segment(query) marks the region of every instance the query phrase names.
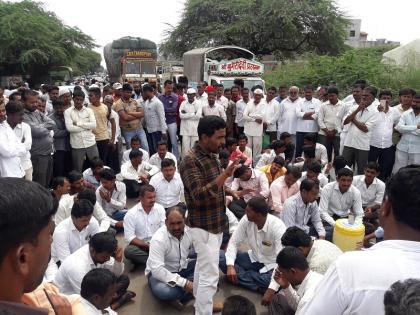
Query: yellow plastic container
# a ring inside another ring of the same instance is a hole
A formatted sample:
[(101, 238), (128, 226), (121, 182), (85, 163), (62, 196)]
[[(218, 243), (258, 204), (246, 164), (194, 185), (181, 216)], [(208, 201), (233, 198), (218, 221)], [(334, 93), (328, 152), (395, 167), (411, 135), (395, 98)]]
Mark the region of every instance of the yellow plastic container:
[(358, 243), (362, 242), (365, 234), (365, 226), (362, 224), (349, 224), (348, 219), (338, 219), (336, 222), (333, 235), (333, 243), (339, 247), (343, 252), (356, 250), (360, 247), (360, 243), (358, 246)]

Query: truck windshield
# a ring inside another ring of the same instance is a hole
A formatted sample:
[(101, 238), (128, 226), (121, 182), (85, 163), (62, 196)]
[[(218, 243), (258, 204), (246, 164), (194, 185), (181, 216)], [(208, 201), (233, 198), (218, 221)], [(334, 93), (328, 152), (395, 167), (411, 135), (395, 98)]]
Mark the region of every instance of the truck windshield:
[(143, 61), (142, 63), (141, 61), (142, 69), (142, 74), (156, 74), (156, 66), (155, 62)]
[[(265, 88), (264, 86), (264, 82), (261, 80), (247, 80), (245, 77), (244, 82), (244, 87), (248, 88), (250, 91), (255, 85), (259, 85)], [(225, 89), (229, 89), (234, 86), (233, 82), (235, 81), (231, 80), (222, 80), (221, 82), (223, 85)]]
[(140, 74), (140, 70), (139, 63), (137, 62), (127, 62), (125, 65), (125, 73), (130, 74)]

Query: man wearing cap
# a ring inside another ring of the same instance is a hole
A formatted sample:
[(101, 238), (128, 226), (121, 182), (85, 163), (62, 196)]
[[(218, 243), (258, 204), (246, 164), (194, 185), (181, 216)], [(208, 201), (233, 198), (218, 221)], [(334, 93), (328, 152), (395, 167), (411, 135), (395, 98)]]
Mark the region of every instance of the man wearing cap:
[(180, 106), (179, 115), (181, 120), (180, 129), (180, 133), (182, 136), (182, 156), (184, 157), (188, 151), (192, 148), (194, 144), (198, 139), (197, 129), (199, 120), (202, 116), (202, 109), (200, 101), (195, 100), (196, 90), (190, 87), (187, 91), (187, 100), (184, 100)]
[(142, 148), (147, 151), (149, 150), (146, 134), (143, 128), (142, 123), (142, 119), (144, 116), (144, 110), (142, 106), (135, 100), (132, 97), (133, 87), (127, 83), (122, 86), (121, 98), (113, 104), (113, 110), (118, 113), (120, 120), (120, 125), (127, 147), (129, 146), (133, 137), (136, 136), (140, 139), (141, 145)]
[(154, 91), (154, 87), (148, 84), (143, 86), (144, 97), (147, 99), (144, 103), (144, 112), (147, 131), (147, 136), (149, 143), (149, 148), (150, 156), (157, 152), (157, 146), (158, 142), (162, 140), (162, 136), (166, 139), (167, 127), (164, 107), (161, 101), (155, 96)]
[(70, 89), (61, 87), (59, 91), (59, 100), (62, 100), (63, 102), (64, 109), (66, 109), (72, 106), (73, 105), (72, 96)]
[(216, 103), (216, 95), (215, 88), (212, 86), (207, 86), (205, 90), (207, 94), (207, 102), (208, 103), (204, 102), (205, 105), (202, 106), (202, 112), (203, 116), (208, 116), (212, 115), (220, 117), (226, 121), (226, 115), (225, 110), (223, 106)]
[(284, 132), (287, 132), (292, 135), (293, 143), (296, 143), (296, 130), (298, 117), (296, 113), (296, 110), (301, 102), (301, 98), (299, 96), (299, 89), (296, 85), (289, 88), (289, 96), (281, 102), (279, 114), (278, 125), (278, 133), (279, 135)]
[(203, 107), (207, 102), (208, 95), (205, 91), (205, 86), (204, 82), (198, 82), (197, 86), (197, 90), (196, 99), (197, 101), (201, 102), (201, 106)]
[(112, 85), (113, 93), (114, 103), (121, 99), (122, 89), (122, 84), (118, 82), (117, 82)]
[(262, 148), (263, 125), (265, 118), (265, 112), (267, 104), (264, 100), (262, 100), (263, 95), (263, 91), (260, 89), (256, 89), (254, 92), (254, 99), (250, 100), (245, 108), (243, 115), (244, 125), (244, 132), (248, 139), (248, 146), (252, 149), (253, 155), (253, 160), (255, 164), (261, 154)]

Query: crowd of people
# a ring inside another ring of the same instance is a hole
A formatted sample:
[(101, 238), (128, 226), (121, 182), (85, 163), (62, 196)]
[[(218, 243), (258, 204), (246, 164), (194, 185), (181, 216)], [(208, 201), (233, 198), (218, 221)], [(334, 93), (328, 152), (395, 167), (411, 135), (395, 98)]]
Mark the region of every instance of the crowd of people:
[[(0, 275), (0, 308), (16, 314), (46, 314), (43, 306), (52, 314), (115, 314), (115, 310), (135, 298), (127, 274), (143, 265), (150, 291), (158, 299), (180, 310), (194, 298), (195, 314), (256, 314), (254, 303), (241, 296), (231, 296), (223, 303), (214, 300), (221, 271), (232, 284), (261, 294), (261, 303), (270, 315), (283, 314), (409, 314), (409, 308), (418, 310), (418, 302), (405, 302), (418, 296), (420, 272), (420, 209), (417, 202), (420, 171), (420, 94), (409, 88), (400, 89), (396, 105), (389, 90), (378, 91), (361, 79), (354, 83), (352, 94), (340, 100), (338, 87), (269, 87), (266, 92), (258, 85), (249, 90), (239, 78), (231, 89), (198, 81), (196, 88), (164, 82), (161, 94), (153, 84), (127, 83), (73, 88), (43, 85), (39, 92), (24, 85), (6, 95), (0, 88)], [(365, 237), (356, 251), (345, 253), (333, 242), (334, 227), (340, 218), (352, 226), (364, 225)], [(118, 233), (124, 236), (126, 247), (117, 242)], [(131, 270), (125, 270), (125, 262), (130, 262)]]

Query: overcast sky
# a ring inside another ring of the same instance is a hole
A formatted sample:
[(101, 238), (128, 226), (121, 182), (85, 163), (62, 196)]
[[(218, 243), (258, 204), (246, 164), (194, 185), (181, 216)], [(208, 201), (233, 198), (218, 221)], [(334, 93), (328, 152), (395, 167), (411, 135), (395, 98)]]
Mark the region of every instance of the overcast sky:
[[(103, 46), (115, 39), (127, 35), (147, 38), (158, 43), (162, 40), (164, 31), (167, 27), (166, 23), (176, 25), (183, 9), (184, 0), (124, 0), (115, 2), (96, 0), (74, 0), (70, 1), (58, 0), (42, 0), (47, 9), (54, 12), (69, 26), (77, 26), (84, 32), (93, 37), (98, 45)], [(336, 0), (337, 5), (350, 17), (362, 19), (362, 31), (368, 32), (368, 39), (385, 38), (389, 40), (399, 41), (403, 44), (420, 37), (420, 30), (417, 26), (420, 9), (420, 0)], [(102, 47), (97, 50), (102, 52)]]

